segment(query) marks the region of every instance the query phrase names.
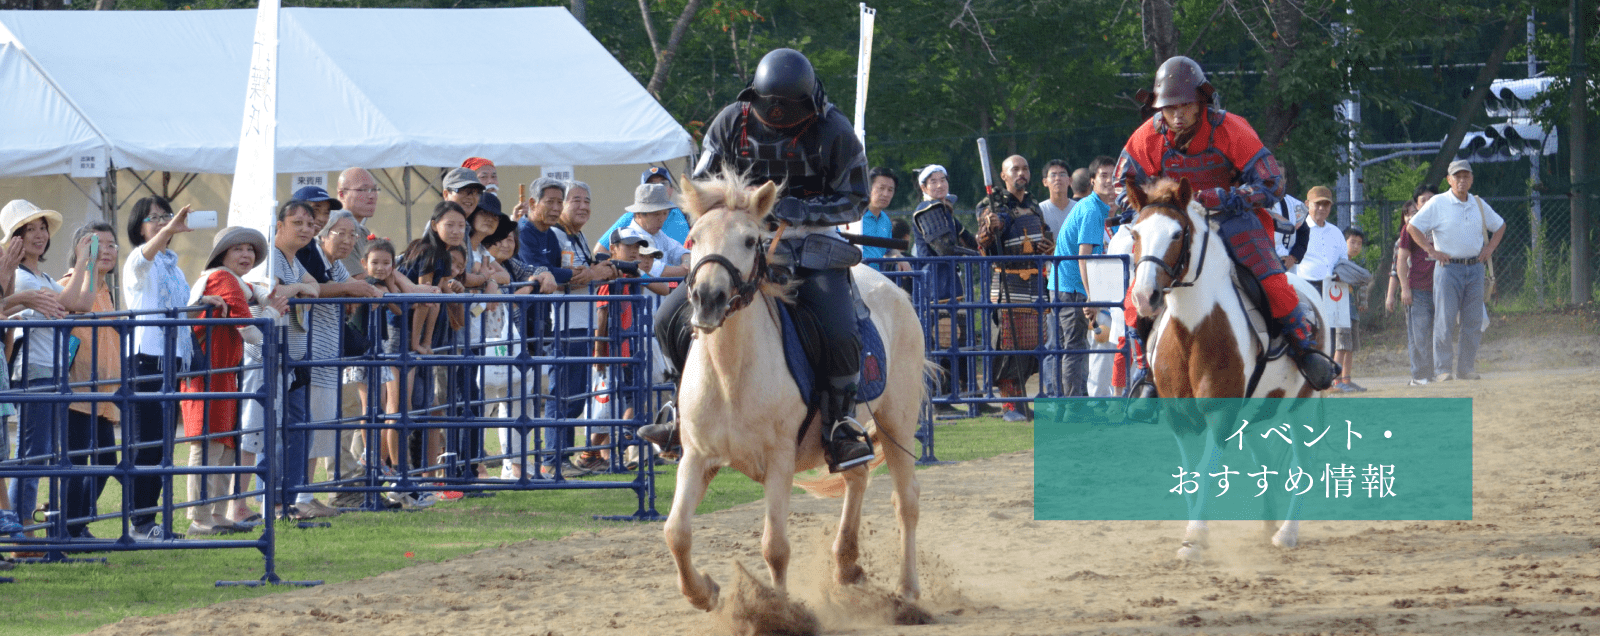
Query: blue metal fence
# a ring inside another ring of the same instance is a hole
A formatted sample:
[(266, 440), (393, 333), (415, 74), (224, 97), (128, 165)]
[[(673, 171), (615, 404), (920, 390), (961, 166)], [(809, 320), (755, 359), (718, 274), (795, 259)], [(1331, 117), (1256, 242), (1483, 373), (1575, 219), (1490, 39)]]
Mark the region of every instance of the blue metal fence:
[[(0, 402), (47, 409), (14, 459), (0, 460), (0, 479), (48, 481), (48, 510), (60, 511), (27, 526), (43, 536), (0, 543), (0, 551), (45, 553), (41, 561), (63, 561), (73, 552), (254, 547), (264, 554), (263, 579), (235, 584), (281, 583), (275, 572), (275, 506), (315, 493), (337, 493), (360, 501), (351, 507), (378, 511), (413, 493), (463, 492), (476, 497), (509, 490), (626, 489), (636, 493), (636, 510), (612, 519), (657, 520), (654, 449), (634, 436), (673, 387), (660, 381), (652, 327), (656, 296), (642, 286), (676, 279), (624, 279), (602, 294), (536, 295), (513, 293), (519, 284), (498, 295), (401, 295), (375, 299), (303, 299), (291, 301), (292, 312), (332, 311), (334, 328), (300, 314), (282, 321), (191, 316), (193, 309), (77, 315), (73, 320), (11, 322), (21, 329), (51, 329), (57, 369), (69, 369), (70, 330), (97, 327), (78, 350), (97, 369), (102, 327), (116, 334), (119, 376), (72, 381), (64, 371), (0, 393)], [(934, 405), (965, 408), (973, 416), (979, 404), (1020, 403), (1064, 394), (1054, 378), (1027, 395), (996, 395), (995, 379), (1000, 356), (1025, 356), (1057, 366), (1065, 355), (1110, 355), (1125, 349), (1068, 348), (1059, 336), (1056, 312), (1120, 306), (1120, 302), (1074, 302), (1048, 297), (999, 303), (993, 273), (999, 269), (1034, 270), (1043, 278), (1057, 263), (1116, 259), (1127, 277), (1128, 256), (877, 258), (874, 263), (908, 263), (912, 269), (885, 274), (909, 293), (926, 330), (928, 356), (948, 373), (925, 408), (919, 435), (922, 463), (935, 463)], [(254, 496), (263, 500), (263, 531), (252, 538), (137, 542), (133, 520), (159, 514), (161, 529), (170, 535), (177, 510)], [(227, 400), (251, 403), (263, 413), (261, 457), (250, 466), (215, 465), (205, 442), (239, 439), (245, 430), (186, 436), (177, 428), (182, 401), (194, 401), (204, 412)], [(172, 352), (195, 324), (222, 330), (254, 325), (264, 333), (259, 364), (186, 372)], [(123, 415), (110, 443), (69, 417), (70, 404), (114, 404)], [(78, 514), (70, 498), (112, 477), (125, 483), (120, 510)], [(997, 310), (1032, 309), (1038, 317), (1022, 349), (998, 347)], [(415, 350), (410, 346), (415, 317), (428, 307), (439, 307), (439, 321), (456, 312), (461, 324)], [(260, 378), (234, 391), (179, 391), (184, 380), (241, 372)], [(162, 327), (167, 342), (160, 360), (141, 360), (132, 346), (134, 326)], [(562, 459), (586, 453), (604, 453), (604, 472), (624, 479), (576, 479)], [(75, 536), (85, 523), (119, 518), (122, 530), (118, 538)], [(142, 405), (158, 405), (161, 435), (142, 434), (135, 415)], [(339, 355), (290, 360), (290, 338), (302, 338), (309, 352), (331, 343)], [(174, 475), (201, 481), (197, 495), (184, 502), (172, 491)], [(183, 443), (201, 443), (200, 465), (184, 466), (174, 454)], [(136, 501), (141, 479), (159, 484), (159, 503), (142, 506)], [(325, 455), (327, 480), (299, 474)], [(399, 408), (386, 408), (386, 377), (395, 380)], [(206, 475), (224, 475), (237, 486), (217, 493)], [(342, 393), (364, 387), (368, 400), (350, 402)], [(496, 462), (521, 476), (489, 476)], [(495, 453), (486, 440), (492, 431), (506, 440)], [(310, 374), (310, 385), (302, 388), (295, 377)], [(115, 452), (115, 465), (94, 462)], [(111, 386), (111, 393), (73, 392)], [(597, 319), (596, 304), (610, 308)]]

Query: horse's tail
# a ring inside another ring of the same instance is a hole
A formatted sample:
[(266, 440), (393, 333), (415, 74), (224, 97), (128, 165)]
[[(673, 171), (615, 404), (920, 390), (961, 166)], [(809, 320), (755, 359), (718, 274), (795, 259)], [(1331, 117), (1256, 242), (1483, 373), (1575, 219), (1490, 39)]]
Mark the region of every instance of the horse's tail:
[[(843, 474), (826, 474), (814, 479), (797, 477), (794, 484), (813, 496), (825, 498), (839, 498), (845, 493), (846, 483)], [(866, 466), (869, 473), (883, 464), (891, 452), (903, 452), (912, 453), (911, 449), (904, 446), (902, 441), (889, 438), (889, 434), (880, 427), (875, 426), (878, 450), (875, 458)], [(917, 401), (919, 413), (929, 400), (930, 387), (936, 385), (944, 371), (937, 363), (924, 359), (923, 364), (924, 381)]]

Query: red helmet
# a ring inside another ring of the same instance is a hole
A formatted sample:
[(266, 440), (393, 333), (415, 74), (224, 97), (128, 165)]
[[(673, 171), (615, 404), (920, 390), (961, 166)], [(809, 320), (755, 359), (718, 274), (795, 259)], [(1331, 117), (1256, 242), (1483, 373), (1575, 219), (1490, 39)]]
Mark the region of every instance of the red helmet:
[(1153, 91), (1140, 91), (1136, 97), (1150, 107), (1156, 109), (1193, 102), (1211, 103), (1214, 90), (1198, 63), (1186, 56), (1175, 56), (1164, 62), (1158, 69), (1156, 73)]

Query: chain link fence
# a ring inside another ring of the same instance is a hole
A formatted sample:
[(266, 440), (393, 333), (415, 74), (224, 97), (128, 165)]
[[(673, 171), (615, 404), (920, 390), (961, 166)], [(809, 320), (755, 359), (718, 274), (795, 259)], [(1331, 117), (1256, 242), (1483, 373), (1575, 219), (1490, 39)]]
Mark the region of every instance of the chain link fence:
[[(1600, 259), (1594, 256), (1600, 241), (1600, 208), (1591, 198), (1587, 237), (1572, 237), (1570, 224), (1571, 200), (1564, 196), (1485, 196), (1484, 200), (1507, 221), (1506, 232), (1493, 257), (1495, 288), (1489, 305), (1495, 311), (1518, 311), (1562, 307), (1570, 304), (1571, 266), (1571, 249), (1586, 250), (1591, 256), (1588, 263), (1590, 282), (1600, 281)], [(1352, 218), (1351, 225), (1362, 229), (1367, 238), (1365, 248), (1356, 261), (1374, 273), (1374, 283), (1368, 291), (1368, 311), (1363, 314), (1363, 323), (1380, 329), (1403, 322), (1403, 312), (1385, 312), (1384, 301), (1400, 229), (1404, 201), (1370, 200), (1354, 204), (1344, 203), (1336, 205), (1336, 214), (1343, 218)], [(1359, 211), (1350, 217), (1352, 208)]]

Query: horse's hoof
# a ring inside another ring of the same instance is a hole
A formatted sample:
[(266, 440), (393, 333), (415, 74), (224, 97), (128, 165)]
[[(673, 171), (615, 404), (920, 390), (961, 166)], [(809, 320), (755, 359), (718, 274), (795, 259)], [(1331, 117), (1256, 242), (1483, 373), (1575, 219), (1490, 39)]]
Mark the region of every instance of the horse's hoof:
[(836, 582), (841, 585), (854, 585), (863, 582), (865, 579), (864, 569), (857, 564), (852, 564), (848, 566), (839, 567), (836, 576)]
[(893, 601), (894, 609), (894, 625), (927, 625), (935, 622), (931, 614), (916, 604), (903, 598), (896, 597)]
[(1298, 541), (1297, 532), (1289, 531), (1287, 529), (1279, 531), (1273, 535), (1271, 541), (1274, 546), (1284, 549), (1292, 549), (1297, 547)]
[(1180, 549), (1176, 553), (1177, 558), (1182, 561), (1197, 562), (1201, 560), (1204, 552), (1204, 548), (1189, 541), (1185, 541)]
[(689, 598), (691, 605), (700, 610), (709, 612), (715, 610), (719, 603), (720, 595), (720, 587), (709, 575), (701, 574), (702, 586), (707, 590), (706, 596), (702, 598)]
[(1199, 547), (1201, 549), (1209, 549), (1209, 530), (1207, 526), (1199, 525), (1190, 525), (1186, 530), (1183, 542), (1185, 546), (1192, 545)]

